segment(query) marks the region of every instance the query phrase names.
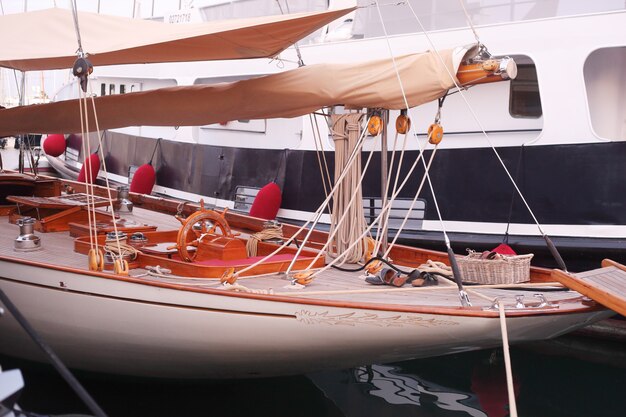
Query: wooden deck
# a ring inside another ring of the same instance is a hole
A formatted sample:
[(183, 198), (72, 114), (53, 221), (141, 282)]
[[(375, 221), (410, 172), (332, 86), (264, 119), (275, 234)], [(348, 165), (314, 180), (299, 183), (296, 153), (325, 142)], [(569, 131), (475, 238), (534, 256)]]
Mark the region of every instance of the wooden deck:
[[(339, 304), (343, 302), (412, 307), (420, 306), (431, 307), (456, 308), (460, 307), (458, 291), (455, 284), (443, 278), (439, 278), (439, 285), (420, 288), (412, 287), (408, 284), (401, 288), (386, 286), (376, 286), (365, 282), (363, 272), (345, 272), (334, 269), (330, 269), (319, 276), (308, 286), (293, 285), (285, 274), (277, 274), (249, 277), (240, 277), (237, 283), (243, 291), (274, 296), (324, 301)], [(87, 273), (87, 257), (74, 251), (74, 239), (66, 232), (37, 233), (42, 242), (42, 249), (31, 252), (17, 252), (13, 250), (13, 241), (18, 234), (19, 228), (4, 217), (0, 219), (0, 256), (4, 258), (17, 259), (34, 263), (73, 269)], [(496, 297), (502, 297), (508, 310), (514, 309), (517, 301), (514, 297), (523, 295), (523, 303), (530, 308), (536, 307), (540, 301), (532, 296), (536, 293), (542, 293), (548, 302), (559, 304), (560, 311), (575, 310), (581, 308), (581, 296), (578, 292), (565, 289), (558, 284), (533, 283), (504, 286), (476, 286), (466, 287), (474, 307), (480, 309), (490, 306)], [(130, 276), (135, 282), (139, 281), (149, 285), (171, 285), (182, 290), (207, 290), (225, 292), (234, 290), (220, 284), (218, 279), (184, 277), (167, 274), (158, 275), (141, 268), (135, 268), (130, 270)], [(158, 226), (159, 230), (176, 230), (181, 226), (173, 216), (149, 211), (136, 207), (132, 214), (123, 216), (129, 221)], [(115, 276), (109, 271), (105, 271), (106, 275)], [(406, 270), (411, 268), (398, 265)]]

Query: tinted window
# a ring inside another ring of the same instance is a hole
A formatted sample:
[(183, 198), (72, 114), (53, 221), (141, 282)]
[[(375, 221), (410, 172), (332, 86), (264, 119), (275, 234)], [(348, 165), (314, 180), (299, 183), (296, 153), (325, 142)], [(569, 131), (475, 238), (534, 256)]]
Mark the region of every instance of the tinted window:
[(536, 69), (534, 64), (522, 63), (518, 63), (518, 73), (516, 79), (511, 81), (509, 108), (511, 116), (519, 118), (538, 118), (542, 116), (541, 100), (538, 86)]

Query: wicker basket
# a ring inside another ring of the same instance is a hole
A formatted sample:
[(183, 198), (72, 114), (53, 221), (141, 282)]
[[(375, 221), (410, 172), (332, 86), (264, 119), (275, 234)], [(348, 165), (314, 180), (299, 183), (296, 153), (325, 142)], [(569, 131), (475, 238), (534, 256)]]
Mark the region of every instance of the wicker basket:
[(468, 250), (468, 255), (463, 257), (457, 257), (457, 262), (464, 282), (483, 284), (506, 284), (526, 282), (530, 280), (530, 262), (533, 254), (516, 255), (512, 256), (500, 255), (495, 259), (481, 259), (481, 254)]

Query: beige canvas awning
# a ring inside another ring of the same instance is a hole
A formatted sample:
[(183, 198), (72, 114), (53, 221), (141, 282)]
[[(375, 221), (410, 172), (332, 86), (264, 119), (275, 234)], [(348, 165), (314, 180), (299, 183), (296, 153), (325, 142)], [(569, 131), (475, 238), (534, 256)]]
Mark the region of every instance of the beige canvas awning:
[[(327, 64), (313, 65), (277, 74), (230, 83), (176, 87), (95, 98), (100, 130), (139, 125), (160, 126), (195, 126), (240, 119), (256, 119), (300, 116), (330, 105), (345, 105), (354, 108), (376, 108), (399, 109), (406, 108), (391, 58), (381, 60), (348, 64)], [(10, 109), (0, 110), (0, 136), (24, 133), (75, 133), (81, 131), (78, 99), (54, 103), (34, 105)], [(439, 98), (455, 84), (435, 52), (426, 52), (396, 58), (396, 62), (410, 108)], [(459, 59), (468, 48), (440, 51), (450, 73), (456, 74)], [(94, 115), (90, 113), (89, 130), (95, 127)]]
[[(119, 64), (173, 62), (271, 57), (323, 26), (355, 9), (347, 8), (322, 12), (303, 13), (191, 24), (166, 24), (159, 22), (110, 16), (83, 12), (78, 13), (83, 50), (95, 66)], [(71, 10), (55, 8), (45, 10), (0, 16), (0, 66), (24, 71), (72, 68), (75, 59), (78, 44)]]

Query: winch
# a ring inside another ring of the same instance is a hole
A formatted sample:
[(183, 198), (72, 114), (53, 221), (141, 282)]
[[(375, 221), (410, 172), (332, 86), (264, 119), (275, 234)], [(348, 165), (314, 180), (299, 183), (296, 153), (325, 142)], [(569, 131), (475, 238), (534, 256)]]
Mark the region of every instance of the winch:
[(120, 213), (131, 213), (133, 210), (133, 203), (129, 199), (129, 187), (124, 185), (118, 187), (118, 198), (116, 202), (116, 210)]
[(35, 219), (31, 217), (23, 217), (17, 221), (17, 224), (20, 228), (20, 235), (15, 239), (14, 244), (14, 251), (24, 252), (37, 250), (41, 248), (41, 243), (40, 238), (33, 233), (35, 221)]

